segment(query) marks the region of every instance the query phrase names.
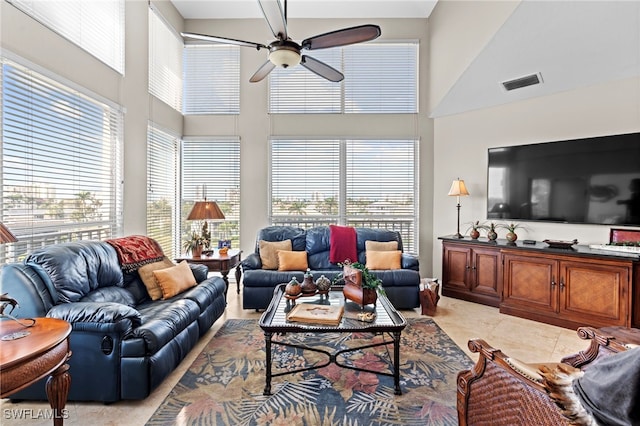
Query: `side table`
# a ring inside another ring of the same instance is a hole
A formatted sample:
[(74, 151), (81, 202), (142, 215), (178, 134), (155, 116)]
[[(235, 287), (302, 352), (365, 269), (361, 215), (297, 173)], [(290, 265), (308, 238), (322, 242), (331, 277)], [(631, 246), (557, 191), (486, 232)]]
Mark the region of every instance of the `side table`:
[(221, 255), (216, 251), (209, 255), (203, 255), (200, 257), (193, 257), (190, 255), (185, 255), (175, 258), (176, 262), (186, 261), (189, 263), (207, 265), (209, 272), (216, 272), (221, 273), (223, 279), (226, 285), (225, 296), (226, 297), (229, 285), (228, 276), (231, 269), (235, 268), (235, 275), (237, 287), (237, 293), (240, 294), (240, 284), (241, 272), (239, 267), (240, 266), (242, 250), (228, 250), (227, 255)]
[(71, 380), (67, 361), (71, 355), (68, 339), (72, 328), (68, 322), (52, 318), (36, 318), (34, 326), (26, 328), (11, 319), (0, 319), (0, 339), (12, 334), (27, 331), (28, 335), (12, 340), (0, 340), (0, 397), (5, 398), (47, 376), (46, 392), (49, 403), (53, 411), (53, 422), (55, 426), (62, 426), (64, 419), (68, 413), (65, 409)]

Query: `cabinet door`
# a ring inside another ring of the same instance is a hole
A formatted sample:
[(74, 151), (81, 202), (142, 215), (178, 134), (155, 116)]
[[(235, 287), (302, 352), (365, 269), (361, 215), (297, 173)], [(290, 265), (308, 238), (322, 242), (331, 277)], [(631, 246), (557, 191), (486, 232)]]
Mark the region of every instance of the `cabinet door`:
[(447, 244), (444, 246), (443, 257), (443, 290), (455, 290), (468, 292), (469, 288), (468, 281), (468, 272), (470, 268), (470, 248)]
[(557, 299), (558, 261), (544, 257), (522, 256), (511, 254), (504, 254), (504, 278), (503, 305), (518, 308), (532, 309), (538, 312), (556, 313), (558, 304)]
[(474, 248), (471, 254), (472, 258), (471, 268), (472, 278), (470, 279), (471, 291), (475, 293), (479, 293), (495, 297), (499, 299), (501, 297), (499, 285), (499, 254), (496, 250), (490, 249)]
[(629, 315), (630, 311), (629, 300), (629, 286), (631, 274), (631, 263), (627, 266), (622, 266), (600, 263), (590, 263), (579, 261), (563, 261), (559, 264), (561, 269), (560, 294), (560, 311), (562, 316), (571, 320), (595, 326), (601, 325), (619, 325), (630, 326)]

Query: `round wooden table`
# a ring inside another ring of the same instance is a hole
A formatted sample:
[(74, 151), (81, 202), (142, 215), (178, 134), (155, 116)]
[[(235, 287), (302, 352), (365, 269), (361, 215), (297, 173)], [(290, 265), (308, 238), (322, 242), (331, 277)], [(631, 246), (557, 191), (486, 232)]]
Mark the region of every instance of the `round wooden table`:
[[(71, 380), (67, 361), (71, 355), (68, 338), (71, 331), (71, 325), (66, 321), (50, 318), (36, 318), (34, 326), (26, 328), (11, 319), (3, 318), (0, 322), (0, 397), (5, 398), (18, 391), (45, 377), (50, 376), (46, 383), (46, 392), (48, 400), (53, 411), (52, 415), (55, 426), (62, 425), (68, 414), (65, 408)], [(26, 331), (30, 334), (13, 340), (5, 340), (8, 336)], [(22, 319), (21, 322), (27, 323), (29, 320)]]

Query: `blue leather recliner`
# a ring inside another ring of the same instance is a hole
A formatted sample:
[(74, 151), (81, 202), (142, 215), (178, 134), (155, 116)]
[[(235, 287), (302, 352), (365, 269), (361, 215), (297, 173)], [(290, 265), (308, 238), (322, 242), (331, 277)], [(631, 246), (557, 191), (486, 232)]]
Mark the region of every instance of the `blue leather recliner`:
[[(72, 354), (69, 360), (71, 383), (68, 399), (72, 401), (109, 401), (144, 399), (177, 367), (201, 337), (224, 312), (226, 306), (224, 281), (219, 277), (207, 278), (208, 271), (205, 265), (190, 265), (198, 284), (191, 288), (169, 299), (152, 301), (137, 272), (123, 274), (115, 248), (107, 243), (99, 241), (80, 241), (49, 246), (37, 250), (27, 256), (24, 262), (4, 265), (0, 271), (0, 293), (7, 293), (20, 304), (11, 314), (21, 318), (51, 317), (62, 319), (71, 323), (70, 347)], [(44, 379), (10, 396), (14, 400), (46, 400)]]
[[(274, 288), (279, 284), (286, 283), (295, 276), (299, 282), (303, 281), (305, 271), (282, 271), (262, 269), (262, 265), (259, 252), (259, 241), (281, 241), (291, 239), (293, 251), (307, 251), (308, 266), (316, 279), (323, 274), (332, 281), (342, 270), (342, 266), (329, 262), (330, 252), (330, 228), (326, 226), (317, 227), (306, 230), (300, 228), (285, 226), (268, 226), (259, 231), (256, 240), (255, 252), (246, 257), (241, 263), (243, 288), (243, 308), (261, 310), (267, 308), (273, 296)], [(419, 295), (420, 274), (418, 257), (402, 252), (400, 269), (370, 271), (381, 279), (387, 296), (396, 309), (411, 309), (420, 306)], [(365, 242), (369, 240), (381, 242), (398, 241), (398, 250), (403, 251), (401, 235), (396, 231), (372, 228), (356, 228), (358, 262), (366, 264)]]

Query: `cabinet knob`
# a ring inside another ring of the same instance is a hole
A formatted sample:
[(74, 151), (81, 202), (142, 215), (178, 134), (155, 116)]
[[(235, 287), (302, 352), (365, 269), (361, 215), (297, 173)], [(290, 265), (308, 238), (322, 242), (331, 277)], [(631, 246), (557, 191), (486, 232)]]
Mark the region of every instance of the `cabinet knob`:
[(551, 283), (551, 287), (555, 287), (556, 285), (555, 279), (553, 278), (552, 277)]
[(560, 288), (561, 290), (564, 289), (565, 285), (563, 281), (563, 279), (561, 279), (560, 282)]

